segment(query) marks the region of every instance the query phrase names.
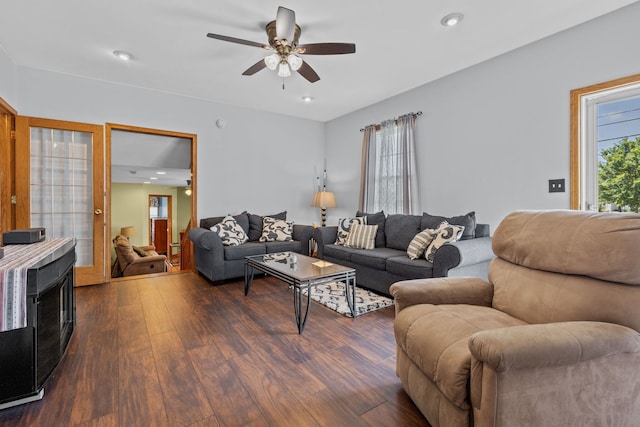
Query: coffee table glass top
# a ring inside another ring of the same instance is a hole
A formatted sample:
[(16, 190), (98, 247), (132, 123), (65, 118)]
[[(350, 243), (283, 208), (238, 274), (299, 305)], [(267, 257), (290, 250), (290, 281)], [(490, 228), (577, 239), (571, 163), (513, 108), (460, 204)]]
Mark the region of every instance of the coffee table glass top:
[(328, 276), (354, 271), (354, 269), (292, 252), (275, 253), (251, 256), (245, 257), (249, 263), (254, 265), (258, 264), (262, 267), (282, 273), (298, 281), (303, 282)]

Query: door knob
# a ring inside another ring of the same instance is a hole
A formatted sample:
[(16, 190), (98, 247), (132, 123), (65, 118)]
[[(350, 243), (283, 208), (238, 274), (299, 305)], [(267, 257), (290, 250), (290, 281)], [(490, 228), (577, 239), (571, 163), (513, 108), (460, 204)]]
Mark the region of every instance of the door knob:
[(95, 215), (99, 215), (102, 214), (102, 210), (100, 209), (96, 209), (94, 212)]

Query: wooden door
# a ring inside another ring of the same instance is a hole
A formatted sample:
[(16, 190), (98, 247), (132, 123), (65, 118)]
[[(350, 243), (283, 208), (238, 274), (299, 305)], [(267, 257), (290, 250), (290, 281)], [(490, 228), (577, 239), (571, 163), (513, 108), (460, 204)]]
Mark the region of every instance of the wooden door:
[(72, 237), (76, 239), (76, 286), (102, 283), (106, 281), (105, 258), (105, 230), (106, 220), (104, 212), (105, 189), (104, 184), (104, 158), (103, 127), (99, 125), (16, 116), (16, 228), (44, 227), (47, 238)]

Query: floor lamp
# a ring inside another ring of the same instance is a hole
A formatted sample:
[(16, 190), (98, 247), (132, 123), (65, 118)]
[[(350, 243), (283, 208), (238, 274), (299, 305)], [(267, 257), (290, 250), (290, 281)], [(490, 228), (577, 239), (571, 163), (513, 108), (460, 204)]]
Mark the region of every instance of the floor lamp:
[(317, 191), (314, 196), (311, 207), (319, 207), (321, 210), (321, 224), (323, 227), (326, 226), (326, 208), (335, 208), (336, 204), (335, 197), (333, 192), (323, 191)]

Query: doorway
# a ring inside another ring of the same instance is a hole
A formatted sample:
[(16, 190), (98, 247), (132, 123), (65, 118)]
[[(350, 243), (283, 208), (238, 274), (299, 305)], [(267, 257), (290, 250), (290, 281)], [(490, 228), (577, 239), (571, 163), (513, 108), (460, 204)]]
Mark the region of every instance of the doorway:
[(152, 194), (148, 196), (149, 222), (149, 244), (155, 246), (156, 252), (167, 256), (168, 261), (171, 262), (172, 251), (171, 250), (172, 245), (177, 243), (175, 237), (173, 236), (171, 224), (173, 223), (172, 206), (172, 199), (171, 195)]
[[(140, 231), (131, 240), (134, 245), (155, 244), (157, 252), (168, 255), (166, 260), (170, 261), (172, 253), (181, 255), (170, 272), (192, 270), (193, 266), (191, 261), (193, 250), (191, 243), (187, 236), (189, 229), (195, 224), (196, 202), (196, 135), (178, 132), (106, 123), (106, 151), (109, 159), (107, 171), (108, 217), (108, 232), (112, 239), (122, 227), (134, 227)], [(115, 259), (113, 249), (110, 254), (110, 262)]]

